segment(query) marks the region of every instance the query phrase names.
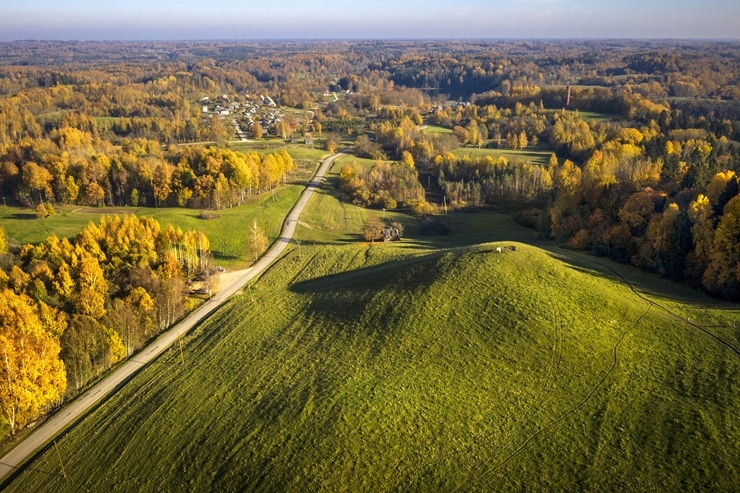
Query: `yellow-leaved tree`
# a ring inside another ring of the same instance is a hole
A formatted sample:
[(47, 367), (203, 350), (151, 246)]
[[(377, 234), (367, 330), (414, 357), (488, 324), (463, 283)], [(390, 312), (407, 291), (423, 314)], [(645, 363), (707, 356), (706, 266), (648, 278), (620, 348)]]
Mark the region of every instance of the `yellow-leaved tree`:
[(66, 389), (66, 377), (64, 365), (59, 356), (60, 350), (59, 341), (45, 330), (31, 299), (25, 295), (19, 295), (10, 290), (0, 291), (0, 410), (11, 435), (20, 427), (35, 419), (46, 406), (58, 400)]
[(249, 228), (248, 249), (250, 254), (254, 256), (254, 261), (256, 262), (259, 256), (267, 249), (268, 243), (268, 238), (264, 231), (259, 225), (255, 218)]
[(3, 253), (7, 251), (7, 240), (5, 231), (0, 225), (0, 253)]
[(75, 298), (75, 312), (98, 319), (102, 318), (106, 314), (105, 303), (108, 292), (108, 286), (104, 276), (102, 268), (95, 257), (83, 253), (76, 269), (77, 287), (77, 295)]

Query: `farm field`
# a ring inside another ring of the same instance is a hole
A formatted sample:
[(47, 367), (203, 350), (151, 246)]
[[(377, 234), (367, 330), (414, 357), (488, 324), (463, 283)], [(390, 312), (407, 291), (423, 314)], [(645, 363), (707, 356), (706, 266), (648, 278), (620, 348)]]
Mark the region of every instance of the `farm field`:
[(242, 142), (235, 141), (229, 143), (229, 148), (236, 151), (247, 152), (253, 151), (261, 154), (277, 152), (283, 150), (287, 151), (296, 161), (305, 161), (309, 160), (314, 162), (328, 155), (327, 151), (317, 148), (308, 147), (302, 144), (285, 144), (285, 141), (281, 139), (273, 139), (271, 140), (266, 140)]
[(552, 151), (537, 147), (522, 150), (516, 149), (499, 149), (480, 147), (482, 148), (468, 147), (461, 147), (452, 152), (458, 156), (469, 156), (475, 158), (490, 156), (494, 158), (501, 157), (511, 160), (517, 159), (526, 162), (539, 165), (547, 166), (549, 159), (552, 154)]
[(0, 208), (0, 222), (6, 230), (10, 245), (35, 244), (41, 242), (53, 233), (61, 237), (75, 237), (90, 221), (97, 222), (101, 216), (132, 213), (155, 218), (164, 230), (169, 223), (184, 230), (193, 229), (203, 231), (209, 239), (216, 263), (228, 267), (239, 267), (248, 263), (246, 256), (249, 224), (256, 218), (271, 242), (276, 239), (285, 216), (305, 186), (301, 184), (292, 184), (280, 188), (274, 195), (264, 194), (242, 205), (229, 209), (208, 212), (212, 215), (213, 219), (203, 219), (201, 210), (188, 208), (100, 207), (62, 206), (57, 209), (57, 214), (43, 219), (36, 218), (35, 211), (30, 209), (11, 206)]
[(451, 134), (452, 130), (451, 129), (439, 126), (432, 125), (428, 125), (428, 126), (421, 127), (423, 131), (430, 134), (434, 133)]
[[(392, 213), (408, 226), (403, 242), (371, 244), (358, 241), (357, 232), (370, 211), (339, 203), (327, 186), (311, 201), (295, 246), (244, 293), (185, 338), (182, 351), (171, 350), (61, 438), (49, 448), (8, 486), (7, 491), (238, 491), (456, 491), (565, 490), (616, 491), (732, 490), (740, 481), (737, 445), (740, 441), (740, 367), (737, 305), (720, 303), (691, 290), (617, 264), (541, 244), (505, 216), (492, 213), (449, 215), (452, 231), (448, 237), (419, 237), (411, 219)], [(67, 478), (61, 476), (60, 456)]]
[[(57, 207), (57, 214), (43, 219), (37, 219), (34, 210), (10, 205), (0, 207), (0, 222), (6, 231), (10, 245), (35, 244), (41, 242), (53, 233), (61, 237), (75, 237), (90, 221), (97, 222), (100, 216), (132, 213), (157, 219), (163, 229), (170, 223), (184, 230), (191, 229), (203, 231), (209, 237), (216, 262), (227, 267), (242, 267), (248, 263), (246, 257), (248, 225), (256, 218), (272, 243), (276, 239), (285, 216), (314, 172), (318, 161), (327, 156), (326, 151), (298, 146), (283, 145), (266, 148), (234, 145), (236, 150), (269, 153), (286, 150), (296, 162), (296, 168), (291, 172), (288, 184), (277, 188), (273, 194), (266, 193), (254, 197), (241, 206), (217, 211), (209, 211), (207, 220), (199, 209), (175, 207), (93, 207), (66, 205)], [(242, 230), (243, 235), (233, 234)]]

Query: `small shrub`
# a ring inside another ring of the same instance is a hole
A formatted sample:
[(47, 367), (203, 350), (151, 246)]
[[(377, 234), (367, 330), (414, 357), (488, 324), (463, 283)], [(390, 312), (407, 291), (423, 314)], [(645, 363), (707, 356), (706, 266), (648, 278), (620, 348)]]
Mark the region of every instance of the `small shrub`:
[(44, 203), (43, 202), (38, 204), (36, 208), (36, 217), (41, 219), (49, 216), (49, 212)]
[(572, 248), (579, 250), (584, 250), (588, 249), (590, 245), (589, 238), (589, 232), (585, 229), (581, 229), (568, 241), (568, 245)]
[(386, 209), (395, 209), (397, 206), (397, 202), (391, 197), (385, 197), (383, 200), (383, 207)]
[(435, 209), (433, 205), (423, 199), (415, 199), (413, 200), (406, 201), (406, 205), (409, 206), (413, 214), (419, 216), (424, 216), (435, 213)]
[(445, 221), (438, 217), (430, 216), (426, 216), (419, 219), (420, 230), (420, 234), (429, 236), (434, 235), (447, 235), (451, 232), (451, 228)]
[(218, 219), (219, 215), (212, 211), (202, 210), (199, 216), (201, 218), (199, 219), (207, 220), (211, 220)]
[(367, 241), (373, 242), (382, 238), (383, 232), (384, 223), (381, 219), (376, 216), (370, 216), (367, 220), (363, 226), (362, 231), (363, 238)]
[(548, 237), (551, 224), (549, 215), (540, 209), (528, 209), (520, 212), (516, 215), (515, 219), (517, 223), (523, 226), (535, 229), (542, 236)]

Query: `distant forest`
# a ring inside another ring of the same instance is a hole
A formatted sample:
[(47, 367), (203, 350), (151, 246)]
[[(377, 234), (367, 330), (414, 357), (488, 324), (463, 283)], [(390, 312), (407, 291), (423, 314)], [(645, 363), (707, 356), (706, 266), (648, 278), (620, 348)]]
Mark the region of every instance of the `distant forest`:
[[(344, 172), (343, 193), (358, 204), (380, 207), (410, 207), (418, 214), (432, 213), (441, 204), (457, 208), (505, 205), (519, 209), (521, 219), (556, 240), (706, 287), (718, 295), (737, 299), (740, 284), (726, 280), (725, 260), (737, 259), (734, 250), (718, 254), (718, 246), (730, 241), (726, 213), (733, 211), (740, 165), (740, 97), (737, 42), (589, 41), (272, 42), (156, 42), (152, 43), (86, 42), (15, 42), (2, 44), (0, 60), (0, 194), (43, 212), (56, 204), (115, 205), (172, 205), (215, 209), (237, 205), (247, 196), (275, 187), (294, 166), (288, 154), (260, 155), (232, 151), (224, 146), (241, 132), (254, 139), (312, 140), (332, 151), (343, 141), (354, 141), (358, 156), (404, 163), (410, 170), (378, 168), (373, 174), (359, 169)], [(511, 155), (459, 157), (458, 147), (550, 151), (549, 163)], [(448, 133), (427, 131), (428, 126), (447, 129)]]

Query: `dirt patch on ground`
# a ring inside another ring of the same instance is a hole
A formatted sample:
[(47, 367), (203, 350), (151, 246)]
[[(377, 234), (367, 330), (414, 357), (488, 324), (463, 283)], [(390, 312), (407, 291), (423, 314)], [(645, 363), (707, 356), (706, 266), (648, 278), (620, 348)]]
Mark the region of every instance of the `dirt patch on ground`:
[(228, 271), (220, 273), (219, 289), (230, 285), (234, 282), (240, 277), (244, 275), (249, 269), (241, 269), (243, 270)]
[(216, 268), (211, 275), (210, 282), (202, 277), (188, 281), (187, 288), (191, 295), (214, 295), (223, 289), (229, 287), (248, 271), (248, 269), (237, 270), (233, 271), (225, 271), (219, 272)]

